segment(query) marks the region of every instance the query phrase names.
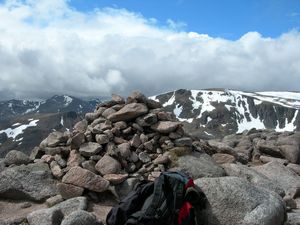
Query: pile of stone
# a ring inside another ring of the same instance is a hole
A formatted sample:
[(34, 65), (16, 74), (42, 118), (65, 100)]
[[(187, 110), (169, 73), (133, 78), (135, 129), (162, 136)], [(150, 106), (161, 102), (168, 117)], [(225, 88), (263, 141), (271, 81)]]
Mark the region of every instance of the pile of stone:
[[(131, 183), (143, 179), (153, 180), (162, 172), (166, 170), (170, 164), (170, 150), (178, 150), (191, 149), (192, 145), (192, 139), (185, 136), (181, 125), (172, 114), (164, 111), (159, 103), (153, 100), (147, 98), (139, 92), (135, 92), (125, 100), (122, 96), (112, 95), (112, 100), (98, 105), (94, 112), (86, 114), (84, 119), (76, 124), (72, 132), (53, 132), (32, 152), (31, 157), (36, 162), (43, 162), (49, 164), (54, 177), (62, 181), (58, 186), (59, 192), (63, 198), (68, 198), (80, 196), (85, 190), (95, 192), (103, 192), (107, 190), (118, 190), (124, 190), (119, 184), (126, 184), (126, 180)], [(123, 195), (127, 193), (123, 191), (114, 194)]]

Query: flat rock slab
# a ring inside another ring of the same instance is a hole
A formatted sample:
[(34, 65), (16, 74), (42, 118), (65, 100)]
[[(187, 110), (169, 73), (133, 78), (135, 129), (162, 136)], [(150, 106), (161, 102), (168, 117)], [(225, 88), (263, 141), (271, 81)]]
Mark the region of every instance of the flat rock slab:
[(151, 130), (152, 129), (158, 132), (168, 134), (166, 133), (170, 133), (174, 131), (178, 128), (181, 123), (180, 122), (164, 121), (159, 121), (159, 122), (151, 126)]
[(69, 199), (58, 204), (50, 208), (50, 209), (54, 210), (58, 209), (59, 211), (60, 209), (64, 216), (70, 215), (73, 212), (79, 210), (86, 210), (88, 206), (87, 200), (86, 197), (77, 197), (75, 198)]
[(48, 165), (44, 163), (36, 163), (34, 164), (24, 165), (12, 167), (5, 170), (0, 173), (0, 197), (10, 199), (27, 200), (40, 201), (52, 196), (57, 195), (57, 190), (56, 185), (57, 181), (53, 179), (51, 172)]
[(79, 210), (72, 213), (68, 216), (62, 221), (61, 225), (103, 225), (103, 223), (99, 222), (96, 217), (96, 216), (88, 212), (81, 210)]
[(109, 185), (109, 181), (105, 180), (101, 176), (97, 175), (90, 171), (85, 169), (83, 169), (80, 167), (72, 167), (67, 173), (64, 177), (63, 176), (62, 182), (69, 184), (73, 184), (73, 185), (81, 187), (94, 191), (98, 192), (102, 192), (108, 189)]
[(203, 223), (207, 225), (231, 225), (235, 224), (244, 225), (282, 225), (285, 218), (285, 206), (280, 196), (275, 193), (259, 187), (254, 186), (248, 182), (238, 177), (222, 177), (218, 178), (203, 178), (195, 180), (195, 184), (203, 190), (208, 200), (206, 209), (200, 212), (196, 213), (200, 223)]
[(109, 115), (108, 118), (110, 120), (113, 122), (124, 121), (128, 121), (136, 118), (148, 112), (148, 109), (146, 105), (141, 103), (132, 103), (125, 105), (125, 106), (115, 113)]
[(287, 192), (290, 190), (299, 188), (300, 186), (300, 179), (298, 175), (285, 166), (280, 163), (276, 162), (271, 162), (261, 166), (251, 167), (254, 169), (258, 172), (264, 175), (270, 179), (278, 185)]
[(184, 172), (188, 174), (194, 179), (200, 178), (203, 177), (221, 177), (226, 175), (224, 169), (215, 163), (209, 155), (202, 153), (204, 154), (197, 153), (193, 153), (193, 154), (182, 156), (178, 158), (177, 162), (175, 162), (178, 168)]
[(251, 168), (244, 165), (232, 164), (223, 164), (222, 168), (223, 167), (228, 175), (230, 176), (234, 176), (242, 178), (256, 186), (261, 186), (259, 187), (265, 188), (271, 191), (273, 191), (277, 193), (283, 197), (285, 193), (283, 189), (276, 183), (274, 182), (264, 175)]

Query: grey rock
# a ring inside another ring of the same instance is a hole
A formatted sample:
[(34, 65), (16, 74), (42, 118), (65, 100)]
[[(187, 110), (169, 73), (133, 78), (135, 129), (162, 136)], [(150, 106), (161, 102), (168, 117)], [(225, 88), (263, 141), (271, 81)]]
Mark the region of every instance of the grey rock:
[(116, 185), (122, 183), (128, 176), (128, 174), (105, 174), (103, 178), (109, 181), (112, 185)]
[(81, 164), (84, 160), (84, 159), (76, 150), (72, 150), (70, 153), (70, 154), (67, 161), (67, 165), (69, 168), (77, 166), (80, 166)]
[(285, 225), (300, 225), (300, 212), (292, 212), (287, 214), (288, 216), (287, 223), (286, 221)]
[(289, 163), (287, 166), (287, 168), (291, 169), (293, 171), (300, 176), (300, 165), (296, 164)]
[(34, 164), (31, 164), (12, 167), (5, 170), (0, 173), (0, 197), (10, 199), (27, 200), (40, 201), (55, 195), (57, 194), (56, 182), (53, 178), (51, 172), (48, 165), (44, 163), (38, 163)]
[(46, 200), (46, 203), (48, 207), (51, 207), (63, 201), (64, 200), (61, 195), (57, 195), (55, 196), (54, 196)]
[(217, 154), (213, 154), (212, 157), (214, 161), (218, 164), (230, 163), (234, 163), (236, 160), (234, 156), (227, 154), (219, 153), (215, 153)]
[(96, 217), (96, 216), (92, 214), (82, 210), (79, 210), (72, 213), (68, 216), (62, 221), (61, 225), (103, 225), (103, 223), (99, 222)]
[(31, 213), (27, 216), (28, 224), (31, 225), (60, 225), (64, 217), (61, 211), (62, 210), (56, 209), (57, 210), (49, 209), (41, 209), (43, 210), (38, 210)]
[(131, 155), (130, 144), (128, 143), (123, 143), (117, 146), (119, 154), (120, 152), (121, 157), (125, 159), (129, 159)]
[(166, 134), (170, 133), (174, 131), (180, 126), (180, 122), (164, 121), (159, 121), (158, 123), (151, 126), (151, 127), (154, 131), (158, 131), (157, 132)]
[(259, 159), (262, 163), (266, 163), (270, 162), (275, 161), (283, 165), (287, 165), (288, 164), (288, 160), (279, 158), (272, 157), (261, 155), (259, 158)]
[(187, 137), (183, 137), (183, 138), (176, 139), (174, 142), (175, 146), (180, 147), (188, 146), (188, 147), (192, 146), (192, 142), (193, 142), (191, 138)]
[(162, 108), (162, 104), (161, 103), (151, 99), (147, 99), (147, 104), (148, 108), (153, 109)]
[(145, 95), (138, 91), (133, 91), (135, 92), (132, 92), (130, 96), (127, 99), (127, 103), (137, 102), (142, 103), (147, 103), (147, 97)]
[(87, 128), (88, 124), (87, 120), (84, 119), (84, 120), (77, 122), (74, 126), (74, 130), (75, 130), (81, 133), (85, 133)]
[(151, 161), (151, 159), (149, 155), (145, 152), (141, 152), (141, 154), (140, 152), (138, 156), (139, 158), (143, 163), (147, 163)]
[(41, 143), (42, 147), (55, 147), (62, 143), (63, 143), (67, 142), (68, 138), (65, 134), (61, 132), (56, 131), (51, 133), (50, 133), (46, 139)]
[(170, 162), (170, 158), (166, 155), (160, 155), (152, 162), (155, 164), (166, 164)]
[(71, 140), (71, 148), (74, 149), (79, 149), (79, 148), (81, 145), (82, 144), (85, 142), (85, 137), (84, 133), (78, 133), (72, 137)]
[(239, 177), (244, 179), (256, 186), (258, 186), (275, 192), (281, 196), (284, 196), (285, 193), (283, 189), (274, 182), (264, 175), (249, 167), (243, 165), (233, 164), (223, 164), (222, 166), (225, 170), (227, 174), (226, 175)]
[(203, 211), (196, 213), (197, 217), (200, 219), (199, 223), (203, 223), (207, 225), (231, 225), (235, 224), (246, 225), (282, 225), (285, 217), (285, 206), (280, 196), (273, 192), (270, 192), (262, 188), (253, 186), (248, 182), (240, 178), (234, 177), (224, 177), (220, 178), (204, 178), (198, 179), (194, 182), (205, 194), (208, 200), (206, 207)]
[(63, 168), (67, 166), (67, 164), (66, 160), (63, 159), (62, 156), (57, 154), (57, 156), (56, 154), (54, 158), (55, 160), (61, 168)]
[(210, 156), (204, 153), (200, 154), (201, 153), (194, 153), (190, 155), (179, 156), (177, 162), (174, 162), (177, 166), (181, 170), (185, 172), (190, 175), (193, 179), (195, 179), (203, 177), (220, 177), (225, 176), (225, 172), (224, 169), (219, 166), (212, 160)]
[(93, 113), (87, 113), (85, 114), (85, 118), (90, 124), (92, 122), (100, 116), (99, 113), (95, 112), (91, 112)]
[(69, 199), (81, 196), (84, 190), (84, 188), (72, 185), (70, 184), (60, 183), (56, 185), (58, 186), (57, 187), (58, 191), (64, 200), (65, 199)]
[(105, 110), (102, 114), (102, 116), (106, 118), (110, 115), (116, 112), (117, 111), (112, 108), (109, 108)]
[(84, 169), (80, 167), (72, 167), (62, 179), (62, 182), (65, 183), (70, 184), (88, 189), (97, 192), (102, 192), (107, 190), (109, 185), (109, 182), (101, 177), (101, 176), (95, 174), (88, 170)]
[(277, 144), (279, 147), (284, 157), (292, 163), (296, 163), (296, 164), (300, 162), (300, 147), (299, 149), (300, 143), (300, 133), (298, 132), (296, 133), (292, 133), (294, 134), (286, 136), (283, 134), (278, 136)]
[(119, 121), (115, 123), (114, 122), (114, 127), (118, 128), (118, 129), (122, 130), (127, 128), (127, 125), (125, 121)]
[(141, 117), (139, 117), (136, 119), (136, 123), (143, 127), (146, 126), (150, 126), (156, 123), (158, 119), (157, 120), (157, 115), (153, 113), (148, 113), (150, 114), (147, 114)]
[(125, 99), (121, 96), (116, 94), (112, 94), (112, 100), (120, 104), (121, 104), (125, 103)]
[(77, 198), (72, 198), (62, 202), (56, 205), (51, 208), (53, 210), (61, 210), (61, 211), (65, 217), (69, 215), (73, 212), (79, 210), (87, 210), (88, 204), (86, 197), (75, 197)]
[(6, 165), (10, 165), (15, 164), (13, 165), (29, 164), (31, 161), (29, 157), (30, 156), (28, 156), (22, 152), (15, 150), (11, 150), (10, 153), (9, 151), (5, 157), (5, 163)]
[(99, 153), (102, 149), (102, 146), (100, 144), (93, 142), (87, 142), (89, 143), (85, 143), (81, 145), (79, 151), (81, 154), (81, 155), (89, 157), (93, 155), (95, 155)]
[(115, 159), (107, 155), (105, 155), (98, 161), (95, 167), (98, 172), (103, 175), (110, 174), (118, 174), (121, 169), (121, 164)]
[(82, 166), (83, 168), (88, 170), (94, 173), (97, 173), (97, 170), (95, 168), (96, 163), (94, 161), (90, 160), (86, 161), (85, 160), (82, 164)]
[(106, 130), (103, 132), (106, 136), (107, 134), (107, 136), (110, 142), (111, 141), (112, 141), (114, 137), (114, 135), (112, 131), (110, 130)]
[(61, 178), (64, 174), (62, 170), (56, 161), (52, 161), (50, 164), (51, 171), (54, 177), (59, 178)]
[(96, 136), (96, 140), (98, 144), (105, 144), (109, 142), (110, 141), (108, 136), (105, 134), (97, 134)]
[(29, 158), (32, 160), (36, 159), (40, 159), (45, 153), (44, 153), (43, 149), (42, 149), (38, 147), (34, 147), (34, 148), (31, 152)]
[(124, 107), (115, 113), (112, 114), (108, 116), (109, 117), (107, 118), (113, 122), (122, 121), (128, 121), (136, 118), (141, 115), (146, 114), (148, 111), (148, 109), (146, 105), (139, 103), (131, 103), (124, 106)]
[(291, 189), (297, 189), (300, 185), (300, 181), (299, 176), (288, 168), (281, 164), (277, 162), (271, 162), (261, 166), (251, 167), (254, 169), (258, 172), (264, 175), (274, 182), (283, 189), (287, 192)]
[(132, 139), (130, 143), (132, 144), (130, 145), (136, 148), (138, 148), (142, 143), (140, 138), (138, 134), (135, 134)]

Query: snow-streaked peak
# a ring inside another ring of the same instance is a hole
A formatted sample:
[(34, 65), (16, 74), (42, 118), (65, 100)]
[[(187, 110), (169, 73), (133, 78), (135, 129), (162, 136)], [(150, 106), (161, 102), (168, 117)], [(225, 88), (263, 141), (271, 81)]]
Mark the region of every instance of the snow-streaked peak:
[[(234, 120), (236, 125), (236, 132), (239, 133), (252, 128), (261, 129), (269, 129), (271, 128), (266, 126), (267, 123), (263, 117), (257, 113), (263, 110), (259, 105), (269, 103), (273, 104), (273, 113), (277, 115), (277, 121), (273, 129), (277, 131), (293, 131), (297, 129), (296, 122), (300, 108), (300, 93), (294, 92), (250, 92), (231, 90), (226, 89), (222, 90), (215, 89), (213, 90), (190, 90), (190, 95), (186, 92), (182, 95), (177, 91), (167, 93), (160, 95), (149, 97), (154, 100), (159, 100), (162, 95), (163, 97), (163, 106), (171, 109), (176, 116), (181, 121), (191, 123), (197, 119), (198, 127), (206, 129), (206, 125), (213, 120), (209, 115), (218, 107), (221, 107), (231, 115), (230, 119)], [(276, 111), (276, 107), (290, 108), (289, 119), (280, 118), (279, 114)], [(226, 124), (222, 123), (219, 127), (226, 127)], [(165, 98), (169, 95), (168, 99)], [(186, 107), (188, 107), (188, 113)]]

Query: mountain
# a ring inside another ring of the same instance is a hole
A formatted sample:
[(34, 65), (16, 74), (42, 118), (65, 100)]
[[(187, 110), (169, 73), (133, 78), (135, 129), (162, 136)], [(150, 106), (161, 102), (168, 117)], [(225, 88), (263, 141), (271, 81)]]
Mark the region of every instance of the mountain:
[(300, 131), (300, 116), (299, 112), (300, 106), (300, 92), (249, 92), (221, 89), (195, 90), (189, 90), (182, 89), (150, 97), (163, 104), (164, 108), (168, 111), (173, 112), (180, 121), (184, 122), (184, 127), (187, 132), (196, 137), (204, 139), (211, 139), (224, 137), (225, 135), (239, 133), (253, 128), (260, 129), (269, 129), (277, 131)]
[(74, 97), (66, 95), (58, 96), (60, 95), (56, 95), (44, 101), (12, 100), (0, 102), (0, 157), (4, 155), (9, 151), (13, 149), (21, 150), (28, 153), (32, 150), (32, 148), (40, 143), (48, 134), (54, 130), (61, 131), (67, 131), (73, 127), (75, 123), (82, 119), (85, 113), (93, 111), (98, 103), (102, 101), (95, 99), (87, 101)]

